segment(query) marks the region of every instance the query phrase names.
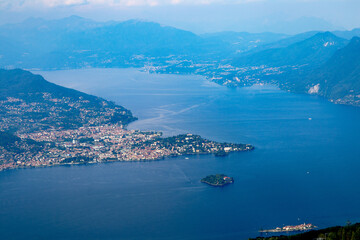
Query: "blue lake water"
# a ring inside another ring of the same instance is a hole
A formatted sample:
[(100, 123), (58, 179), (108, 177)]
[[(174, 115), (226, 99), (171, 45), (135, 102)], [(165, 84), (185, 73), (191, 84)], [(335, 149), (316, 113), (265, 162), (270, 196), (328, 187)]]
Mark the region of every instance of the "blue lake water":
[[(360, 108), (332, 104), (319, 97), (288, 93), (271, 86), (254, 86), (249, 88), (231, 89), (213, 84), (198, 76), (182, 76), (149, 74), (140, 72), (135, 69), (89, 69), (47, 72), (38, 72), (53, 82), (112, 100), (130, 109), (140, 119), (128, 127), (134, 129), (162, 131), (167, 135), (189, 132), (198, 134), (213, 140), (254, 144), (256, 150), (252, 152), (231, 154), (222, 158), (211, 156), (197, 156), (172, 158), (161, 161), (101, 164), (81, 166), (12, 170), (0, 173), (0, 232), (3, 239), (213, 239), (243, 239), (259, 236), (258, 230), (308, 222), (324, 227), (360, 221), (360, 128)], [(236, 183), (222, 188), (216, 188), (200, 183), (202, 177), (215, 173), (224, 173), (234, 177)]]

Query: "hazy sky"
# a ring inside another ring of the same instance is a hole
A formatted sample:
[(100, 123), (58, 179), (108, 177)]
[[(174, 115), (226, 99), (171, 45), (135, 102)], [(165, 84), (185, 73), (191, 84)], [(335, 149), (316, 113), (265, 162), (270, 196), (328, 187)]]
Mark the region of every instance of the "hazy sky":
[(140, 19), (154, 21), (199, 33), (229, 30), (257, 32), (268, 31), (293, 33), (311, 30), (322, 30), (349, 29), (360, 27), (360, 0), (0, 0), (0, 24), (11, 22), (18, 22), (29, 17), (41, 17), (49, 19), (65, 17), (72, 15), (77, 15), (101, 21), (114, 20)]

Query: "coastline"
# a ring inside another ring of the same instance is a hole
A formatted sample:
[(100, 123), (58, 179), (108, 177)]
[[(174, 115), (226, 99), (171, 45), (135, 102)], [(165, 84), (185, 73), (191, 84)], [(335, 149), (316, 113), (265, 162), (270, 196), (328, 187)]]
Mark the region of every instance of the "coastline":
[(206, 181), (202, 181), (200, 182), (205, 183), (211, 186), (218, 187), (222, 187), (228, 185), (233, 183), (219, 184), (214, 184)]
[[(162, 156), (157, 158), (151, 159), (136, 159), (130, 160), (118, 159), (114, 159), (102, 161), (77, 162), (61, 163), (62, 162), (49, 164), (29, 165), (16, 165), (15, 167), (1, 168), (0, 167), (0, 172), (7, 171), (7, 170), (26, 169), (39, 168), (43, 168), (58, 167), (65, 166), (88, 165), (120, 162), (122, 163), (126, 162), (128, 163), (143, 162), (163, 161), (167, 158), (171, 159), (172, 158), (184, 157), (189, 156), (211, 155), (212, 155), (216, 157), (216, 158), (220, 158), (215, 154), (217, 153), (187, 153), (185, 154), (174, 155)], [(251, 145), (252, 148), (247, 150), (242, 150), (227, 152), (226, 156), (233, 153), (240, 152), (247, 152), (254, 151), (255, 147)], [(215, 186), (224, 186), (222, 185), (215, 185), (210, 183), (204, 182), (210, 185)], [(220, 156), (223, 157), (225, 156)]]

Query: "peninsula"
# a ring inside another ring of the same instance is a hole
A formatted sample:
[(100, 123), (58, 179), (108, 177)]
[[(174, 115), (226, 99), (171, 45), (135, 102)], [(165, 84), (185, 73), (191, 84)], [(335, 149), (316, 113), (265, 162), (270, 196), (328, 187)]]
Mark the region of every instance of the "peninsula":
[(126, 129), (127, 124), (137, 119), (125, 108), (107, 100), (53, 84), (47, 81), (40, 76), (20, 69), (0, 71), (0, 170), (23, 167), (32, 167), (62, 165), (67, 164), (82, 164), (115, 161), (134, 161), (157, 160), (167, 157), (184, 155), (225, 153), (254, 150), (254, 147), (248, 144), (220, 143), (205, 139), (198, 135), (186, 134), (164, 138), (160, 132), (148, 132)]

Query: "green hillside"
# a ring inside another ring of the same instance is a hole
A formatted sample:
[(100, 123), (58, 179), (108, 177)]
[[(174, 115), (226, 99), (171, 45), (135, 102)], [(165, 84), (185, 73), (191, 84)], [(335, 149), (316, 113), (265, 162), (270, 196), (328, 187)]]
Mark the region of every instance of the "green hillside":
[(84, 126), (92, 126), (111, 123), (117, 123), (125, 125), (135, 120), (130, 111), (121, 106), (103, 99), (74, 90), (62, 87), (46, 81), (42, 76), (33, 74), (27, 71), (17, 69), (13, 70), (0, 70), (0, 130), (25, 131), (55, 128), (62, 128), (66, 129)]
[(276, 67), (283, 66), (306, 65), (317, 66), (325, 62), (333, 55), (335, 51), (345, 46), (347, 42), (347, 40), (340, 38), (329, 32), (319, 33), (307, 39), (282, 48), (272, 48), (249, 55), (241, 56), (233, 60), (232, 64), (235, 66), (257, 66), (264, 65)]
[(299, 92), (305, 92), (322, 96), (336, 103), (348, 104), (360, 106), (360, 37), (354, 37), (347, 46), (335, 52), (335, 54), (324, 64), (315, 70), (309, 71), (294, 71), (283, 75), (279, 85), (284, 88)]

